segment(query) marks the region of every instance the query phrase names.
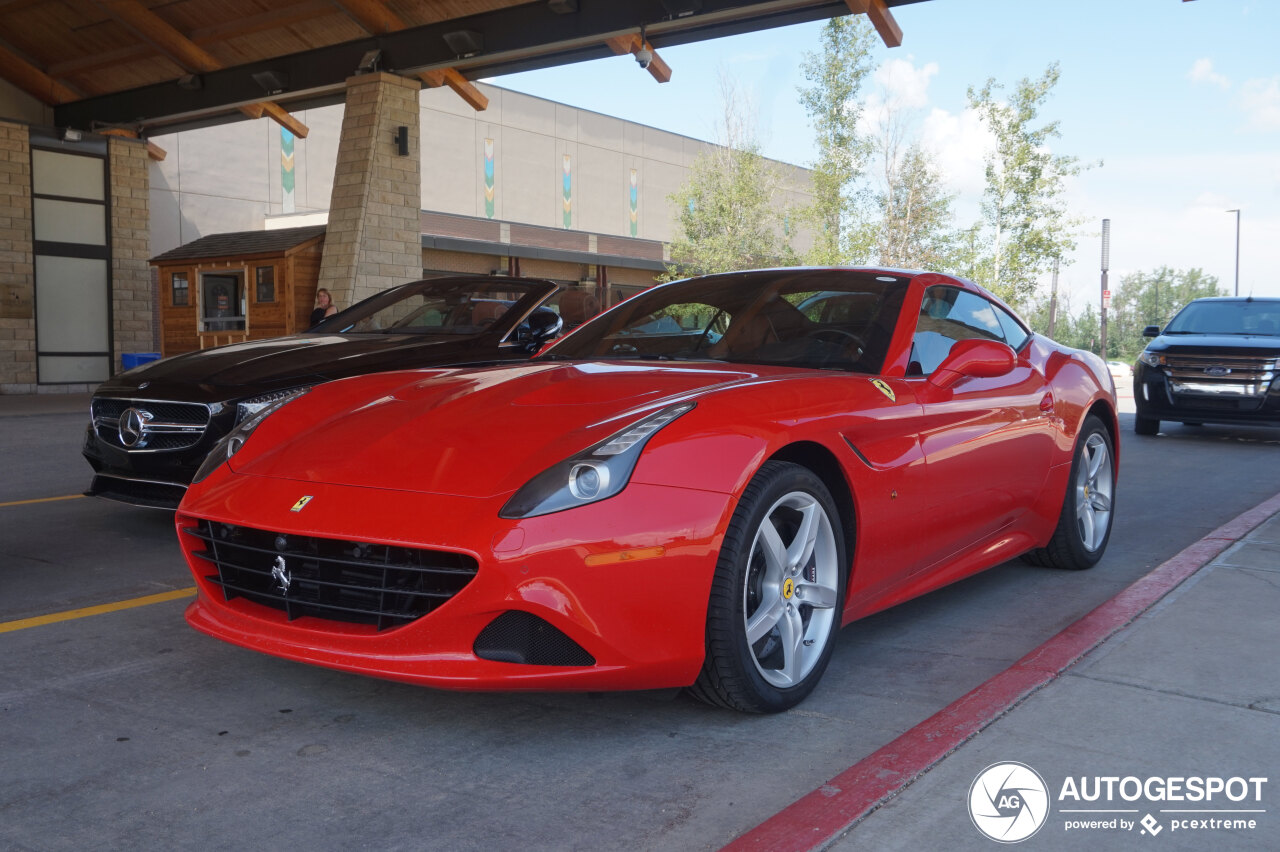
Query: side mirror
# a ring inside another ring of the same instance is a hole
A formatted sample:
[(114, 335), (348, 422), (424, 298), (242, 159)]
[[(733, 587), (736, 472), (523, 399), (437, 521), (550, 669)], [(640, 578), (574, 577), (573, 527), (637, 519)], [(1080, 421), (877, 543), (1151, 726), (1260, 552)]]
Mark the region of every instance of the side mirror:
[(1017, 362), (1017, 356), (1007, 344), (998, 341), (983, 339), (968, 339), (957, 342), (951, 349), (948, 355), (929, 377), (929, 383), (941, 388), (949, 388), (964, 378), (992, 378), (1006, 375), (1013, 370)]
[(518, 339), (525, 344), (526, 348), (532, 352), (540, 348), (543, 344), (559, 335), (563, 327), (563, 319), (553, 311), (543, 308), (539, 308), (532, 313), (518, 331)]
[(1159, 326), (1155, 325), (1149, 325), (1144, 328), (1142, 335), (1146, 338), (1154, 338), (1159, 336), (1161, 330)]

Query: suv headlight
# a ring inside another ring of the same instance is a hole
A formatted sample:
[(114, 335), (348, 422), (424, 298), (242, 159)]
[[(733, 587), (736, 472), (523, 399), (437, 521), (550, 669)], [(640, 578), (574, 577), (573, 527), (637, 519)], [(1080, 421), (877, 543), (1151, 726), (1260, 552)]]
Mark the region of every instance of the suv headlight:
[(1164, 365), (1166, 361), (1165, 356), (1160, 353), (1144, 350), (1139, 356), (1139, 361), (1151, 367), (1160, 367)]
[(665, 408), (616, 433), (605, 440), (553, 466), (532, 479), (512, 496), (498, 513), (504, 519), (518, 519), (548, 514), (606, 499), (620, 492), (628, 482), (642, 449), (653, 434), (695, 407), (695, 403), (687, 402)]
[[(240, 450), (253, 432), (266, 418), (289, 402), (309, 392), (310, 387), (304, 387), (271, 395), (275, 398), (257, 407), (214, 446), (197, 471), (191, 484), (199, 483)], [(240, 403), (241, 407), (249, 403)], [(251, 399), (250, 403), (257, 402)]]

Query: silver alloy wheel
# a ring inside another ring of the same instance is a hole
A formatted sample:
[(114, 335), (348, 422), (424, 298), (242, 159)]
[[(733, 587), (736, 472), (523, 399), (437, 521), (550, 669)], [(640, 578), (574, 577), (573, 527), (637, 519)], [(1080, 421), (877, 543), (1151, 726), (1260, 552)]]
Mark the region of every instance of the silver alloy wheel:
[(757, 670), (768, 683), (777, 688), (789, 688), (801, 682), (817, 664), (832, 636), (839, 582), (838, 551), (830, 519), (821, 504), (809, 493), (794, 490), (774, 502), (755, 533), (750, 552), (750, 564), (743, 590), (743, 614), (746, 639)]
[(1075, 487), (1076, 493), (1076, 519), (1082, 545), (1088, 552), (1093, 552), (1103, 545), (1110, 525), (1114, 493), (1114, 481), (1110, 453), (1104, 436), (1097, 431), (1089, 436), (1081, 450), (1081, 457), (1077, 466)]

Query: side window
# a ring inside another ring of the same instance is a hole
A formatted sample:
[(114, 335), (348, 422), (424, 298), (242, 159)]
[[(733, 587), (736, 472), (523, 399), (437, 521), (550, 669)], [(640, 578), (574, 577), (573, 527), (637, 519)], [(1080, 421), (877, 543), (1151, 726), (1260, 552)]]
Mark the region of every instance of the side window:
[(1003, 329), (1005, 341), (1016, 351), (1020, 350), (1030, 335), (1011, 315), (998, 307), (994, 309)]
[(955, 343), (961, 340), (978, 338), (1006, 341), (1005, 333), (995, 307), (985, 299), (957, 288), (943, 286), (930, 288), (923, 299), (907, 372), (907, 376), (922, 376), (931, 374), (947, 356)]

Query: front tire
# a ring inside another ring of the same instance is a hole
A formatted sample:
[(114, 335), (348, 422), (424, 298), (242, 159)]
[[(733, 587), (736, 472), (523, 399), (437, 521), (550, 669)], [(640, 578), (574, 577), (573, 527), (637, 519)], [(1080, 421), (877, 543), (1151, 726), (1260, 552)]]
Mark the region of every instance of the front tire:
[(846, 548), (838, 511), (828, 489), (812, 471), (795, 463), (768, 461), (749, 483), (725, 533), (710, 596), (706, 629), (706, 656), (701, 673), (689, 693), (705, 702), (746, 712), (777, 713), (795, 706), (812, 692), (829, 662), (840, 623), (847, 571)]
[(1144, 417), (1140, 415), (1135, 415), (1134, 426), (1134, 430), (1136, 434), (1146, 436), (1152, 436), (1157, 435), (1159, 431), (1160, 421), (1156, 419)]
[(1116, 474), (1114, 451), (1111, 436), (1099, 418), (1090, 414), (1085, 420), (1077, 440), (1069, 479), (1058, 524), (1054, 534), (1047, 546), (1030, 554), (1030, 561), (1043, 566), (1071, 570), (1083, 570), (1093, 567), (1101, 558), (1108, 544), (1114, 511)]

